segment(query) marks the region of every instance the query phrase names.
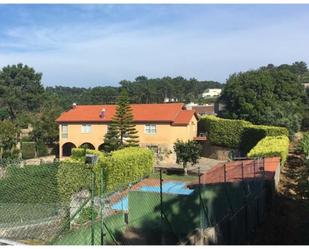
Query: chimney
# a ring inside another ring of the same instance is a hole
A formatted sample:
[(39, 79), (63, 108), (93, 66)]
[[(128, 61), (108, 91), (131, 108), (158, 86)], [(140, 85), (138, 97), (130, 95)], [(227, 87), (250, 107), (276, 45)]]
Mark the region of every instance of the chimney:
[(101, 112), (100, 110), (100, 116), (99, 114), (100, 118), (104, 118), (105, 116), (105, 112), (106, 112), (105, 108), (102, 108)]
[(75, 109), (77, 106), (77, 104), (75, 103), (72, 104), (72, 109)]

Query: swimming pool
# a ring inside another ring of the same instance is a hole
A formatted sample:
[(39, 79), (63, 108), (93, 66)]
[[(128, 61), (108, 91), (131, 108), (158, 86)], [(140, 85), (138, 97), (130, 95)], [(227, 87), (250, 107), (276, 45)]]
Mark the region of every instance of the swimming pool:
[[(195, 191), (187, 188), (186, 189), (186, 184), (183, 182), (174, 182), (173, 181), (162, 184), (162, 192), (165, 193), (183, 195), (189, 195)], [(120, 211), (128, 211), (128, 196), (125, 196), (116, 203), (112, 205), (112, 209)], [(140, 191), (151, 192), (155, 192), (159, 193), (160, 191), (160, 186), (143, 186), (138, 189)]]

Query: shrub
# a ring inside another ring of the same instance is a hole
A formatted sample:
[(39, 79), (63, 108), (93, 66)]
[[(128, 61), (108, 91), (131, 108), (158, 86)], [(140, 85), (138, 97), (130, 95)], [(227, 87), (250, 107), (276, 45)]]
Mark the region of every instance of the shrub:
[(267, 136), (289, 136), (289, 134), (288, 130), (284, 127), (269, 126), (263, 125), (248, 125), (244, 127), (244, 129), (241, 140), (240, 149), (245, 153), (249, 152), (251, 148), (252, 148), (262, 139)]
[(251, 124), (250, 122), (242, 120), (223, 119), (213, 116), (204, 116), (199, 123), (199, 131), (206, 131), (208, 139), (211, 143), (232, 148), (238, 148), (240, 144), (242, 136), (244, 129), (244, 127)]
[(187, 174), (187, 170), (186, 168), (188, 163), (190, 163), (193, 165), (197, 163), (200, 157), (201, 149), (201, 145), (195, 141), (191, 140), (187, 142), (182, 142), (184, 141), (177, 140), (175, 144), (174, 145), (174, 150), (176, 154), (177, 158), (176, 162), (179, 164), (181, 162), (185, 171), (185, 174)]
[[(104, 179), (105, 191), (113, 191), (121, 187), (128, 185), (129, 183), (137, 181), (144, 177), (149, 175), (152, 171), (154, 160), (154, 155), (152, 151), (146, 148), (132, 147), (127, 148), (112, 152), (109, 156), (105, 156), (103, 152), (92, 150), (86, 150), (86, 153), (95, 154), (99, 157), (98, 161), (94, 168), (96, 175), (96, 179), (97, 191), (99, 188), (99, 182), (102, 166), (104, 169)], [(84, 189), (89, 189), (91, 182), (91, 171), (87, 169), (84, 163), (85, 155), (84, 149), (73, 149), (72, 156), (71, 158), (61, 163), (59, 167), (58, 176), (57, 174), (60, 195), (66, 200), (69, 200), (72, 194)]]
[(35, 142), (23, 142), (21, 143), (22, 157), (24, 159), (30, 159), (35, 157), (36, 147), (36, 146)]
[(306, 159), (309, 159), (309, 132), (307, 132), (303, 134), (303, 138), (300, 141), (298, 146), (300, 151), (305, 154)]
[(90, 169), (86, 168), (86, 164), (73, 160), (68, 160), (60, 163), (58, 169), (57, 178), (59, 193), (63, 201), (69, 201), (72, 195), (73, 194), (83, 189), (90, 189), (91, 183), (91, 173)]
[(99, 159), (103, 160), (104, 158), (104, 153), (100, 151), (88, 149), (85, 150), (84, 148), (73, 148), (72, 151), (71, 159), (85, 162), (85, 153), (88, 154), (92, 154), (98, 156)]
[(231, 148), (239, 148), (242, 152), (246, 153), (258, 143), (262, 139), (267, 136), (288, 136), (289, 134), (287, 129), (283, 127), (270, 126), (260, 125), (254, 125), (248, 121), (240, 120), (225, 119), (212, 116), (204, 116), (199, 123), (199, 128), (200, 132), (206, 132), (209, 141), (214, 144), (224, 146)]
[(82, 210), (80, 220), (81, 218), (81, 223), (84, 223), (90, 221), (92, 218), (92, 214), (94, 215), (94, 219), (98, 216), (98, 212), (93, 208), (89, 207), (86, 207)]
[(107, 157), (103, 160), (99, 160), (99, 163), (97, 164), (96, 171), (98, 176), (102, 166), (105, 171), (105, 185), (106, 191), (113, 191), (128, 184), (139, 180), (144, 177), (149, 175), (152, 172), (154, 160), (154, 154), (150, 149), (146, 148), (133, 147), (130, 147), (112, 152), (110, 156)]
[(279, 156), (281, 157), (281, 163), (284, 164), (287, 158), (288, 154), (289, 140), (287, 136), (275, 136), (277, 137), (271, 136), (267, 136), (258, 142), (256, 146), (251, 149), (247, 155), (250, 158), (266, 157)]
[(36, 143), (36, 148), (37, 154), (39, 157), (43, 156), (47, 156), (48, 154), (48, 149), (46, 145), (45, 146), (44, 142), (40, 141)]

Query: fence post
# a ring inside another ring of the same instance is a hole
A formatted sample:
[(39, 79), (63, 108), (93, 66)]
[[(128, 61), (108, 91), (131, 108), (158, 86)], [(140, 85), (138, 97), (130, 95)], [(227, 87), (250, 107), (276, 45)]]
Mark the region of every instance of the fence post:
[(241, 163), (241, 173), (242, 181), (244, 181), (244, 169), (243, 160)]
[(91, 168), (92, 181), (91, 198), (91, 245), (94, 245), (94, 204), (95, 188), (95, 173)]
[(226, 169), (226, 165), (225, 162), (223, 167), (224, 173), (224, 183), (226, 183), (227, 178), (226, 174), (227, 175)]
[(162, 169), (160, 169), (160, 218), (161, 234), (161, 244), (164, 244), (164, 239), (163, 222), (163, 194), (162, 186), (163, 180), (162, 173)]
[(199, 186), (198, 191), (199, 189), (199, 202), (200, 206), (199, 204), (200, 214), (200, 230), (201, 230), (200, 232), (202, 233), (204, 225), (203, 209), (202, 203), (201, 188), (201, 180), (200, 167), (198, 167), (198, 182)]
[(100, 214), (101, 218), (100, 222), (101, 238), (101, 245), (104, 245), (104, 169), (102, 166), (101, 170), (100, 185)]

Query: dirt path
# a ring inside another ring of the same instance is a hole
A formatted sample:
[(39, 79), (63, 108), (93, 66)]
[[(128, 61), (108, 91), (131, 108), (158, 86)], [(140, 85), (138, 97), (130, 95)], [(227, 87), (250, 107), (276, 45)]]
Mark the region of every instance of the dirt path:
[(264, 222), (260, 228), (258, 228), (256, 237), (252, 243), (253, 244), (268, 245), (305, 245), (309, 244), (309, 202), (307, 194), (309, 190), (309, 186), (307, 177), (309, 177), (308, 170), (299, 156), (295, 155), (290, 155), (285, 166), (283, 167), (279, 185), (279, 193), (275, 198), (270, 211), (267, 215)]

